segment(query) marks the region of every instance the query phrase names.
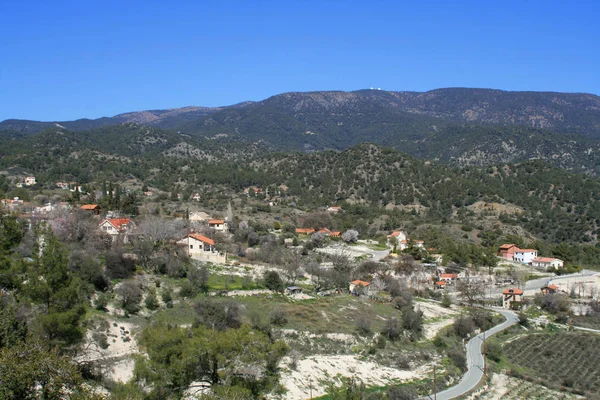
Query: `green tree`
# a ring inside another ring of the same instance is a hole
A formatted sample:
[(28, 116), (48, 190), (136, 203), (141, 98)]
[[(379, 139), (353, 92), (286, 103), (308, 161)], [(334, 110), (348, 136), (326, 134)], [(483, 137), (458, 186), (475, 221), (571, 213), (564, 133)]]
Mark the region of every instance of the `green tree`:
[(31, 342), (0, 349), (0, 398), (8, 400), (27, 400), (31, 399), (58, 400), (67, 398), (76, 399), (90, 399), (94, 397), (89, 395), (82, 388), (83, 380), (75, 363), (67, 356), (60, 356), (56, 350), (49, 350), (39, 343)]
[(82, 332), (80, 323), (85, 311), (81, 294), (81, 281), (72, 275), (68, 267), (68, 253), (51, 230), (42, 227), (36, 230), (36, 246), (32, 263), (28, 263), (26, 272), (27, 280), (22, 286), (22, 290), (25, 296), (42, 307), (42, 313), (37, 318), (42, 336), (51, 345), (58, 344), (67, 345), (74, 344), (82, 338)]

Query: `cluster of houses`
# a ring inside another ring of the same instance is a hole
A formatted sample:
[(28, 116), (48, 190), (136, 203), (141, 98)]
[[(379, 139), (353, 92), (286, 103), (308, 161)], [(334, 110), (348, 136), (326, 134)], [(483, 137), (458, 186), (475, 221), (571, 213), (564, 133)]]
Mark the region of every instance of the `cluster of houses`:
[(515, 261), (534, 266), (547, 269), (550, 268), (558, 269), (564, 267), (564, 261), (556, 258), (543, 257), (539, 257), (537, 249), (522, 249), (514, 244), (502, 244), (499, 249), (498, 256), (508, 260)]
[[(175, 242), (181, 246), (185, 246), (189, 257), (195, 259), (214, 262), (226, 262), (226, 254), (217, 250), (214, 240), (198, 233), (188, 233), (185, 237)], [(102, 219), (99, 225), (99, 229), (103, 232), (111, 236), (113, 242), (119, 241), (123, 243), (128, 243), (135, 232), (136, 226), (131, 218), (111, 218), (107, 217)], [(229, 226), (226, 220), (210, 219), (207, 222), (209, 228), (217, 232), (221, 232), (225, 233), (229, 232)], [(86, 204), (80, 207), (81, 210), (92, 213), (95, 215), (100, 215), (102, 211), (101, 207), (96, 204)]]

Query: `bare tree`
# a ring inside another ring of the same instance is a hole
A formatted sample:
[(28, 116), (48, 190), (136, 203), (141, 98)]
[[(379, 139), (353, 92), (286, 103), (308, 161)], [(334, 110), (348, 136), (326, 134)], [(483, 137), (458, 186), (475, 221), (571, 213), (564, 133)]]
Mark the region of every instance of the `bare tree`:
[(483, 301), (484, 296), (485, 292), (485, 286), (483, 282), (482, 282), (467, 278), (463, 280), (459, 280), (457, 284), (457, 288), (459, 295), (463, 300), (467, 300), (468, 304), (471, 305), (476, 302)]
[(186, 221), (177, 219), (173, 220), (169, 220), (154, 216), (150, 216), (142, 220), (138, 225), (138, 229), (139, 233), (155, 242), (163, 242), (180, 238), (185, 235), (187, 230)]

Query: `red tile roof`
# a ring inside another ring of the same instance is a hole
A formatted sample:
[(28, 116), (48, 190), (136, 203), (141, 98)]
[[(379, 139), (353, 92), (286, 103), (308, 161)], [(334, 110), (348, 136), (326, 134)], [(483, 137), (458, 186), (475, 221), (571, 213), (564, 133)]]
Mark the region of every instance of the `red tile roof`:
[(517, 295), (521, 295), (524, 293), (522, 289), (512, 288), (506, 288), (502, 293), (506, 295), (512, 294)]
[(296, 233), (300, 233), (307, 234), (314, 233), (315, 231), (314, 229), (310, 228), (297, 228), (296, 231)]
[(446, 284), (446, 282), (444, 281), (439, 281), (435, 282), (435, 285), (438, 286), (442, 286)]
[(360, 280), (355, 280), (351, 282), (351, 284), (358, 285), (365, 287), (370, 285), (372, 283)]
[(452, 274), (448, 273), (446, 274), (442, 274), (441, 273), (440, 278), (455, 279), (458, 277), (457, 274)]
[(399, 231), (395, 231), (393, 232), (389, 235), (387, 236), (390, 237), (397, 237), (399, 236), (401, 232)]
[(534, 262), (552, 263), (551, 262), (558, 259), (555, 258), (543, 257), (537, 257), (532, 260)]
[(341, 235), (341, 232), (339, 231), (331, 231), (330, 234), (330, 236), (337, 237)]
[(215, 244), (214, 240), (211, 239), (205, 236), (198, 234), (189, 234), (188, 236), (204, 243), (214, 246)]
[(103, 224), (106, 220), (118, 230), (124, 230), (131, 220), (130, 218), (111, 218), (113, 219), (108, 219), (104, 220), (101, 224)]
[(79, 207), (83, 210), (93, 210), (99, 208), (101, 208), (96, 204), (86, 204)]
[(520, 249), (518, 248), (517, 247), (516, 252), (537, 252), (537, 250), (535, 249)]
[(209, 226), (210, 225), (215, 224), (224, 224), (225, 221), (223, 220), (212, 219), (208, 221)]
[(504, 244), (500, 246), (500, 249), (503, 250), (507, 250), (513, 248), (511, 247), (516, 247), (516, 245), (514, 244)]

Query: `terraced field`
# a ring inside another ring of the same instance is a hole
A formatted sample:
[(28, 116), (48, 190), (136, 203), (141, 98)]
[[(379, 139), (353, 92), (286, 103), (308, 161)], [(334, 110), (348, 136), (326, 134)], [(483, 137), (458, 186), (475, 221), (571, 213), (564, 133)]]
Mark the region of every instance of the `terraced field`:
[(476, 400), (520, 400), (524, 399), (539, 400), (584, 400), (585, 397), (569, 393), (562, 393), (557, 390), (547, 388), (541, 385), (512, 377), (502, 374), (494, 374), (490, 389), (485, 391)]
[(558, 389), (563, 392), (570, 392), (585, 395), (586, 398), (600, 399), (600, 366), (598, 362), (600, 358), (600, 335), (575, 332), (564, 332), (560, 333), (546, 333), (526, 335), (505, 345), (504, 352), (509, 362), (513, 374), (538, 382), (550, 388)]

